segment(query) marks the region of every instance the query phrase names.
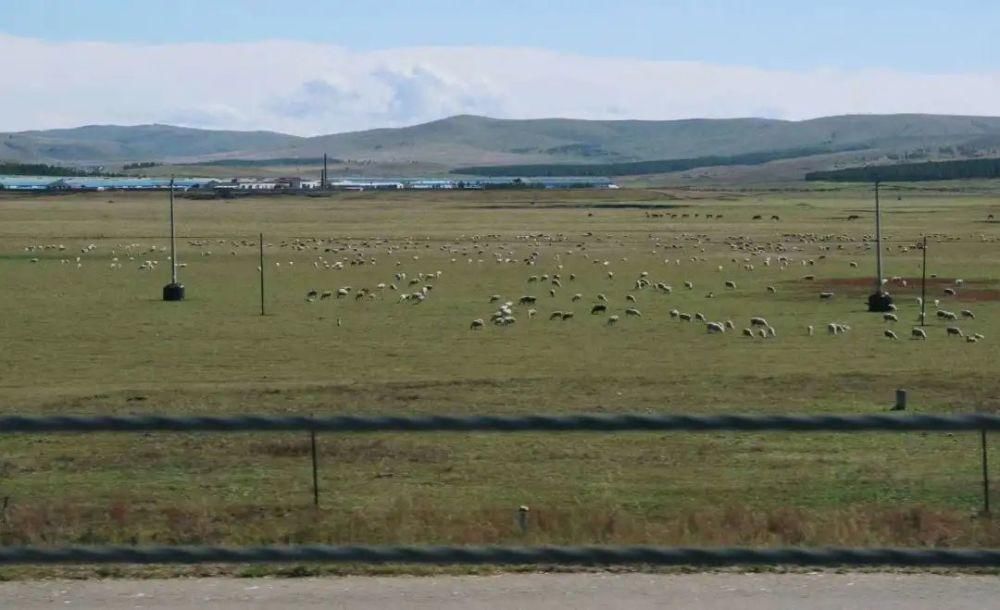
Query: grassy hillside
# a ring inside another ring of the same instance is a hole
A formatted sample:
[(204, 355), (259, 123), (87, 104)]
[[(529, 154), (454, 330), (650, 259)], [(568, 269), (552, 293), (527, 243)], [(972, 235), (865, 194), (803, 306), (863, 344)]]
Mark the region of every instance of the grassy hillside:
[(101, 164), (118, 162), (200, 160), (222, 154), (229, 155), (251, 154), (255, 151), (291, 146), (302, 138), (284, 134), (262, 131), (247, 132), (203, 130), (161, 125), (120, 126), (108, 125), (95, 125), (77, 128), (0, 134), (0, 159), (13, 161), (73, 164)]
[[(388, 164), (427, 163), (443, 166), (553, 164), (620, 164), (646, 161), (741, 156), (793, 150), (862, 151), (873, 160), (917, 160), (962, 158), (1000, 150), (1000, 118), (923, 115), (848, 115), (801, 121), (761, 119), (700, 119), (665, 121), (594, 121), (563, 119), (506, 120), (472, 116), (458, 116), (404, 128), (381, 129), (305, 138), (269, 132), (224, 132), (153, 125), (129, 127), (93, 126), (75, 129), (0, 134), (0, 159), (25, 162), (108, 164), (139, 161), (198, 162), (223, 159), (258, 160), (316, 158), (325, 154), (354, 163)], [(821, 165), (810, 170), (835, 169)]]

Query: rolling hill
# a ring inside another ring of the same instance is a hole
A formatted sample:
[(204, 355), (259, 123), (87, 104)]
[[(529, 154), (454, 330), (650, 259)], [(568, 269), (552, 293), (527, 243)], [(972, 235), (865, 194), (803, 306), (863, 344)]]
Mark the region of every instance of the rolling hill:
[[(611, 168), (638, 162), (740, 156), (803, 150), (803, 171), (831, 169), (851, 163), (964, 158), (1000, 151), (1000, 117), (986, 117), (902, 114), (898, 115), (847, 115), (797, 121), (749, 118), (741, 119), (699, 119), (660, 121), (597, 121), (566, 119), (509, 120), (470, 116), (457, 116), (413, 126), (308, 137), (301, 137), (271, 132), (212, 131), (161, 125), (87, 127), (0, 134), (0, 160), (74, 165), (110, 165), (142, 161), (183, 164), (231, 159), (256, 160), (263, 165), (269, 160), (314, 159), (327, 152), (331, 157), (377, 165), (423, 164), (440, 167), (547, 164), (604, 164)], [(851, 150), (847, 155), (828, 154)]]

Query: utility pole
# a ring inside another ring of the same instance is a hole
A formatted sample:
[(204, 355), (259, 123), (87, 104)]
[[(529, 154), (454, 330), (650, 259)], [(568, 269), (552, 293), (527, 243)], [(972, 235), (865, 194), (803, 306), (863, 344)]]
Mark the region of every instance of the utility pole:
[(321, 178), (321, 189), (326, 191), (327, 187), (328, 178), (327, 153), (324, 153), (323, 158), (323, 168)]
[(892, 298), (884, 289), (883, 276), (883, 260), (881, 225), (881, 215), (879, 195), (879, 182), (876, 178), (875, 185), (875, 233), (876, 255), (876, 281), (875, 292), (868, 299), (868, 310), (871, 312), (886, 312), (892, 310)]
[(163, 288), (163, 301), (182, 301), (185, 297), (185, 287), (178, 283), (177, 272), (178, 268), (176, 254), (176, 238), (174, 208), (174, 187), (175, 181), (172, 175), (169, 185), (169, 219), (170, 227), (171, 279), (170, 283)]

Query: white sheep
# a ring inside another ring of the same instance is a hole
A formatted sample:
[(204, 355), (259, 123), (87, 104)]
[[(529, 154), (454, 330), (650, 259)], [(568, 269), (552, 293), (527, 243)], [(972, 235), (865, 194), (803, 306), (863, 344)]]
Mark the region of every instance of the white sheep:
[(470, 325), (470, 330), (478, 330), (484, 327), (485, 323), (483, 319), (474, 319)]
[(814, 327), (813, 325), (809, 325), (806, 327), (807, 331), (807, 335), (809, 336), (813, 336), (814, 334)]
[(726, 280), (724, 286), (725, 284), (725, 288), (730, 289), (735, 289), (737, 288), (736, 281)]
[(975, 316), (971, 310), (965, 309), (960, 312), (960, 315), (965, 318), (971, 319), (975, 319)]
[(832, 299), (835, 295), (835, 293), (831, 292), (821, 292), (819, 295), (820, 299), (827, 300)]
[(742, 335), (748, 337), (754, 337), (753, 329), (749, 328), (744, 328), (742, 331)]
[(766, 319), (762, 317), (751, 317), (750, 322), (751, 326), (758, 326), (765, 327), (769, 325)]
[(607, 323), (608, 326), (612, 326), (616, 324), (619, 320), (619, 316), (617, 315), (613, 315), (608, 318)]
[(885, 329), (883, 333), (885, 337), (895, 340), (899, 338), (898, 337), (897, 334), (893, 331), (889, 329)]
[(946, 328), (947, 336), (955, 336), (962, 337), (963, 333), (960, 328), (952, 326)]
[(708, 322), (706, 325), (707, 334), (711, 334), (724, 333), (726, 329), (724, 325), (716, 322)]
[(883, 320), (887, 322), (891, 321), (892, 322), (898, 322), (898, 318), (896, 314), (890, 313), (884, 313), (883, 316)]
[(915, 339), (926, 340), (927, 338), (927, 334), (925, 330), (921, 328), (915, 328), (917, 327), (911, 329), (911, 337)]
[(638, 309), (634, 308), (626, 308), (625, 311), (626, 316), (641, 317), (641, 313)]
[(669, 314), (671, 318), (675, 318), (679, 317), (680, 313), (677, 309), (674, 309), (670, 310)]

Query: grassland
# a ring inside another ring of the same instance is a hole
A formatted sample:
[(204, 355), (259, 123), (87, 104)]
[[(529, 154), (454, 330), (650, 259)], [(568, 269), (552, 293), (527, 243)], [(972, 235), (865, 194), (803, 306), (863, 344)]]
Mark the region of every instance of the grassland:
[[(893, 286), (900, 304), (899, 341), (885, 339), (881, 317), (863, 311), (872, 270), (870, 192), (859, 188), (757, 191), (641, 190), (566, 192), (344, 194), (325, 199), (251, 199), (232, 202), (178, 201), (181, 274), (190, 296), (183, 304), (158, 299), (168, 276), (165, 233), (163, 196), (123, 194), (0, 198), (0, 409), (4, 413), (360, 413), (700, 412), (867, 413), (887, 410), (895, 388), (906, 388), (915, 412), (995, 410), (1000, 399), (1000, 258), (998, 254), (1000, 195), (982, 183), (968, 192), (913, 188), (886, 192), (887, 274), (911, 279), (907, 287)], [(993, 521), (970, 518), (981, 504), (977, 434), (866, 434), (372, 435), (320, 438), (322, 507), (313, 511), (307, 437), (300, 435), (145, 434), (0, 437), (0, 497), (10, 498), (0, 518), (2, 543), (511, 542), (585, 543), (998, 545), (1000, 530)], [(950, 309), (976, 312), (962, 328), (986, 336), (976, 345), (946, 337), (943, 323), (930, 321), (928, 341), (909, 341), (922, 254), (913, 243), (929, 234), (930, 295)], [(706, 335), (703, 325), (670, 320), (674, 308), (745, 326), (750, 315), (766, 316), (779, 335), (769, 340)], [(470, 331), (469, 322), (492, 313), (491, 295), (538, 295), (536, 319), (519, 307), (516, 325)], [(399, 272), (436, 274), (430, 296), (421, 304), (398, 303), (398, 291), (376, 289)], [(631, 292), (643, 314), (610, 327), (588, 312), (598, 293), (608, 295), (611, 313), (622, 313)], [(343, 287), (372, 288), (380, 297), (305, 302), (306, 291)], [(265, 232), (268, 316), (259, 316), (256, 234)], [(633, 288), (642, 271), (674, 288), (671, 296)], [(555, 297), (527, 277), (545, 273), (563, 276)], [(513, 516), (519, 504), (531, 506), (531, 528), (521, 534)], [(849, 323), (853, 331), (835, 338), (822, 332), (829, 321)], [(574, 320), (549, 322), (552, 310), (575, 311)], [(955, 277), (966, 281), (956, 297), (942, 294)], [(731, 247), (737, 238), (764, 249), (759, 254)], [(66, 250), (25, 251), (27, 245), (64, 245)], [(159, 259), (157, 271), (139, 271), (140, 263)], [(817, 299), (823, 289), (838, 293), (831, 302)]]

